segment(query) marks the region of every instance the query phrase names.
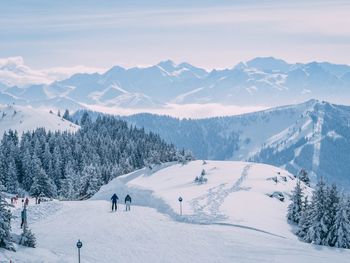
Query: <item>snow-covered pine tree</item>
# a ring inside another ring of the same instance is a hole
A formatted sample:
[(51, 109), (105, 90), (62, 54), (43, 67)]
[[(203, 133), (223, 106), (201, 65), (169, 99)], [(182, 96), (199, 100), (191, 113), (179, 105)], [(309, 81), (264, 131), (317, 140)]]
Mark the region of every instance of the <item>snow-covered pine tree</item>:
[(295, 187), (293, 191), (292, 190), (291, 202), (288, 207), (288, 211), (287, 216), (288, 220), (289, 220), (294, 223), (298, 224), (302, 215), (303, 203), (302, 198), (303, 200), (303, 194), (300, 181), (298, 179)]
[(206, 173), (205, 169), (202, 169), (202, 171), (200, 175), (195, 178), (195, 182), (197, 182), (199, 184), (205, 183), (207, 182)]
[(1, 185), (6, 189), (4, 186), (5, 185), (5, 181), (7, 173), (6, 168), (6, 157), (4, 155), (1, 145), (0, 146), (0, 185)]
[(301, 169), (298, 175), (299, 180), (300, 180), (306, 184), (308, 186), (310, 186), (310, 179), (306, 170), (305, 169)]
[(80, 188), (79, 191), (81, 196), (85, 197), (89, 197), (96, 193), (99, 189), (102, 184), (102, 182), (98, 168), (92, 165), (87, 165), (89, 166), (85, 166), (82, 172)]
[(32, 169), (33, 161), (38, 161), (38, 159), (32, 160), (32, 159), (29, 148), (26, 148), (23, 153), (22, 161), (22, 165), (23, 169), (22, 168), (23, 175), (22, 173), (23, 178), (22, 181), (22, 185), (24, 188), (25, 189), (30, 189), (31, 186), (33, 182), (33, 171)]
[(84, 112), (80, 121), (80, 125), (83, 126), (88, 126), (92, 122), (90, 117), (88, 113), (86, 112)]
[(77, 195), (76, 191), (77, 187), (76, 173), (74, 172), (73, 165), (69, 162), (66, 167), (65, 170), (65, 178), (63, 179), (61, 179), (60, 186), (61, 187), (59, 193), (60, 198), (63, 199), (71, 200), (75, 198)]
[(53, 180), (56, 185), (59, 185), (59, 183), (62, 178), (62, 165), (63, 167), (62, 160), (62, 156), (59, 145), (55, 145), (57, 146), (55, 147), (52, 155), (52, 172)]
[(16, 193), (18, 190), (18, 173), (15, 161), (11, 156), (8, 161), (7, 177), (6, 178), (5, 182), (7, 191), (11, 193)]
[(306, 196), (304, 201), (303, 202), (303, 206), (301, 216), (298, 225), (298, 229), (296, 233), (300, 238), (306, 242), (310, 242), (312, 241), (308, 239), (307, 233), (312, 223), (312, 217), (310, 205), (308, 199), (308, 197)]
[(330, 246), (334, 246), (334, 240), (336, 235), (335, 230), (333, 227), (335, 223), (336, 219), (337, 210), (339, 209), (339, 199), (340, 199), (339, 195), (338, 190), (335, 184), (334, 183), (331, 187), (327, 186), (327, 211), (325, 219), (325, 224), (330, 227), (328, 227), (328, 234), (326, 239), (323, 244), (326, 245)]
[(33, 183), (30, 189), (30, 194), (33, 196), (37, 196), (44, 195), (47, 197), (55, 197), (57, 194), (57, 190), (55, 185), (52, 180), (48, 177), (43, 168), (39, 167), (34, 176)]
[(337, 205), (335, 219), (334, 223), (331, 228), (331, 232), (333, 233), (333, 239), (331, 240), (331, 244), (336, 247), (343, 248), (350, 248), (350, 211), (349, 200), (343, 195)]
[(65, 120), (71, 121), (71, 120), (70, 116), (69, 111), (70, 110), (66, 109), (63, 115), (63, 119), (67, 119)]
[(19, 244), (25, 246), (35, 248), (36, 244), (36, 238), (32, 231), (28, 228), (27, 224), (24, 224), (23, 229), (21, 236)]
[(9, 209), (9, 205), (5, 199), (4, 195), (3, 197), (4, 186), (0, 184), (0, 247), (10, 250), (14, 250), (14, 248), (11, 237), (11, 232), (10, 234), (11, 228), (11, 217), (12, 217), (11, 213)]
[(318, 182), (316, 186), (315, 190), (313, 194), (310, 209), (311, 209), (310, 214), (311, 224), (308, 230), (306, 235), (305, 240), (308, 240), (314, 244), (321, 245), (325, 244), (330, 227), (329, 223), (327, 216), (328, 215), (327, 206), (329, 203), (327, 199), (327, 190), (326, 185), (322, 177)]

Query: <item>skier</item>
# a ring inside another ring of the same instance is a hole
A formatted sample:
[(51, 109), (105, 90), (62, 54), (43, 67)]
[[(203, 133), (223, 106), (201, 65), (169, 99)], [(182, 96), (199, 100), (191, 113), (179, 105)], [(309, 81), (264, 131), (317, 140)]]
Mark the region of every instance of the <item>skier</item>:
[(117, 195), (116, 194), (115, 192), (111, 198), (112, 202), (112, 211), (117, 211), (117, 200), (119, 199)]
[(130, 195), (128, 193), (126, 197), (125, 196), (125, 201), (126, 211), (130, 211), (131, 199)]
[(27, 224), (27, 214), (25, 206), (24, 208), (21, 212), (21, 228), (23, 228), (23, 226)]
[(28, 197), (26, 197), (24, 205), (25, 207), (28, 206), (29, 202), (29, 201)]

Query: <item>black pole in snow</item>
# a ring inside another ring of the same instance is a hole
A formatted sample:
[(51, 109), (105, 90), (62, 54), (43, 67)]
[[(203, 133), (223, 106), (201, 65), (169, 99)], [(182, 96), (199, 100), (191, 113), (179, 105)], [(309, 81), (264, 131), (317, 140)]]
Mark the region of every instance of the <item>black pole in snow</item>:
[(79, 239), (76, 245), (78, 249), (78, 262), (80, 263), (81, 262), (80, 259), (80, 249), (82, 246), (82, 242), (79, 240), (81, 239)]
[(180, 215), (182, 215), (182, 202), (183, 200), (181, 196), (178, 198), (178, 200), (180, 204)]

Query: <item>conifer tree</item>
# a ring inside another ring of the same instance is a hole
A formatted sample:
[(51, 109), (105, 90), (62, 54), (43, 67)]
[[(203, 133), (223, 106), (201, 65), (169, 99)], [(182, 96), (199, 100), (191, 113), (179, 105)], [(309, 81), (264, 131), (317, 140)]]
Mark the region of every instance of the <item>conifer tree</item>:
[(35, 175), (33, 181), (33, 183), (30, 189), (30, 194), (33, 196), (39, 196), (43, 194), (47, 197), (54, 197), (58, 194), (57, 193), (56, 187), (51, 179), (50, 179), (42, 168), (39, 168), (39, 170)]
[(65, 171), (65, 178), (61, 180), (60, 186), (61, 186), (59, 193), (60, 197), (63, 199), (67, 199), (69, 200), (74, 199), (77, 194), (76, 193), (76, 183), (75, 179), (76, 175), (71, 164), (72, 163), (69, 163), (66, 168)]
[(326, 198), (327, 204), (327, 208), (325, 220), (326, 220), (325, 223), (328, 227), (328, 232), (327, 237), (323, 244), (326, 245), (330, 246), (334, 246), (335, 245), (334, 241), (337, 234), (333, 226), (334, 226), (336, 219), (337, 210), (340, 209), (339, 202), (339, 194), (337, 188), (335, 184), (334, 183), (331, 187), (327, 187), (327, 200)]
[(67, 119), (65, 120), (71, 121), (71, 120), (70, 116), (69, 111), (70, 110), (66, 109), (63, 115), (63, 119)]
[(298, 225), (298, 229), (296, 233), (300, 238), (306, 242), (311, 242), (310, 238), (309, 240), (308, 238), (307, 233), (312, 223), (312, 217), (310, 205), (308, 201), (308, 197), (306, 196), (304, 201), (301, 215)]
[(30, 189), (31, 186), (33, 181), (33, 165), (34, 167), (36, 163), (34, 163), (40, 161), (36, 158), (34, 158), (32, 159), (30, 152), (31, 151), (27, 148), (26, 148), (23, 154), (22, 160), (23, 174), (22, 184), (23, 188), (27, 190)]
[(310, 240), (313, 244), (321, 245), (325, 244), (330, 226), (328, 225), (327, 212), (327, 208), (328, 203), (327, 198), (327, 191), (325, 183), (322, 177), (318, 182), (315, 190), (312, 197), (311, 205), (310, 209), (311, 217), (311, 223), (310, 227), (307, 232), (306, 240)]
[(14, 250), (14, 248), (11, 237), (11, 232), (10, 234), (11, 228), (11, 218), (12, 216), (9, 208), (9, 204), (7, 203), (3, 194), (4, 189), (3, 185), (0, 184), (0, 247), (11, 250)]
[(20, 241), (19, 243), (24, 246), (35, 248), (36, 244), (36, 238), (32, 231), (28, 228), (27, 224), (24, 224), (23, 229), (23, 231), (21, 235)]
[(291, 202), (289, 206), (288, 207), (288, 211), (287, 216), (288, 220), (297, 224), (299, 223), (302, 213), (303, 204), (302, 200), (303, 196), (303, 194), (300, 182), (301, 181), (297, 180), (297, 183), (293, 191), (292, 192)]
[(334, 246), (340, 248), (350, 248), (350, 211), (349, 202), (343, 195), (338, 203), (336, 211), (335, 221), (331, 228), (333, 234), (333, 238), (331, 241), (332, 246)]
[(6, 190), (11, 193), (16, 193), (18, 190), (18, 173), (16, 165), (14, 159), (11, 157), (10, 157), (8, 166), (6, 180), (5, 179)]
[(81, 196), (88, 197), (89, 197), (96, 193), (101, 185), (101, 179), (98, 172), (97, 168), (92, 165), (89, 165), (84, 168), (82, 172), (80, 191)]
[(310, 179), (306, 170), (305, 169), (301, 169), (298, 176), (299, 180), (300, 180), (306, 184), (308, 186), (310, 186)]

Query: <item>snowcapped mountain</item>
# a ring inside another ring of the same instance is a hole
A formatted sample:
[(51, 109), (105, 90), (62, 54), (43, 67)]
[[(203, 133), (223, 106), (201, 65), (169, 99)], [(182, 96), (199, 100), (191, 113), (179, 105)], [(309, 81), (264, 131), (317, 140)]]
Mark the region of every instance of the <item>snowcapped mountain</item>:
[[(18, 262), (76, 262), (75, 241), (79, 238), (84, 243), (80, 253), (85, 262), (161, 262), (248, 262), (276, 262), (327, 263), (332, 260), (345, 263), (350, 254), (348, 250), (321, 247), (301, 242), (293, 233), (292, 226), (287, 223), (286, 212), (291, 192), (296, 183), (295, 178), (284, 170), (268, 165), (239, 162), (210, 161), (197, 161), (186, 164), (168, 164), (157, 166), (152, 169), (145, 168), (117, 178), (101, 188), (90, 200), (82, 201), (46, 202), (36, 206), (31, 199), (28, 209), (28, 219), (32, 230), (37, 238), (37, 248), (33, 249), (17, 246), (17, 253), (1, 250), (3, 259)], [(122, 200), (128, 192), (132, 199), (131, 211), (124, 212), (124, 204), (119, 204), (118, 212), (110, 213), (110, 199), (113, 193), (117, 193)], [(12, 222), (13, 232), (20, 233), (20, 204), (13, 208), (14, 218)], [(203, 184), (196, 184), (193, 179), (205, 169), (207, 182)], [(178, 197), (183, 197), (182, 208), (182, 216), (180, 216)], [(304, 190), (307, 194), (309, 189), (303, 185)], [(118, 249), (113, 248), (118, 243)]]
[(54, 113), (50, 113), (47, 111), (31, 108), (33, 107), (13, 105), (0, 106), (0, 135), (2, 136), (5, 131), (12, 130), (16, 130), (18, 134), (22, 134), (23, 132), (33, 130), (37, 128), (45, 128), (46, 130), (57, 131), (59, 130), (63, 131), (67, 130), (73, 132), (77, 130), (79, 126), (58, 116)]
[(344, 187), (350, 189), (350, 177), (346, 174), (350, 167), (350, 156), (346, 153), (350, 151), (350, 107), (332, 104), (315, 100), (310, 100), (305, 103), (275, 108), (263, 111), (235, 116), (203, 119), (177, 119), (165, 116), (146, 114), (139, 114), (121, 118), (132, 124), (158, 134), (168, 142), (174, 143), (178, 148), (190, 149), (197, 158), (204, 159), (231, 160), (247, 160), (266, 163), (285, 168), (293, 174), (297, 174), (301, 168), (307, 169), (314, 178), (321, 175), (331, 182), (335, 182)]
[[(78, 73), (66, 79), (54, 82), (50, 84), (45, 83), (18, 88), (4, 84), (0, 85), (0, 91), (19, 99), (25, 100), (32, 105), (49, 104), (49, 100), (63, 97), (75, 102), (75, 109), (83, 104), (88, 104), (112, 107), (143, 108), (160, 108), (168, 103), (186, 104), (221, 103), (219, 104), (246, 106), (252, 105), (275, 106), (301, 102), (312, 98), (347, 104), (350, 100), (350, 65), (338, 65), (325, 62), (318, 62), (290, 64), (282, 60), (271, 57), (258, 57), (246, 62), (242, 62), (229, 69), (207, 71), (186, 63), (177, 64), (169, 60), (161, 62), (156, 65), (145, 67), (123, 68), (117, 65), (104, 73)], [(67, 107), (73, 106), (67, 103)]]

